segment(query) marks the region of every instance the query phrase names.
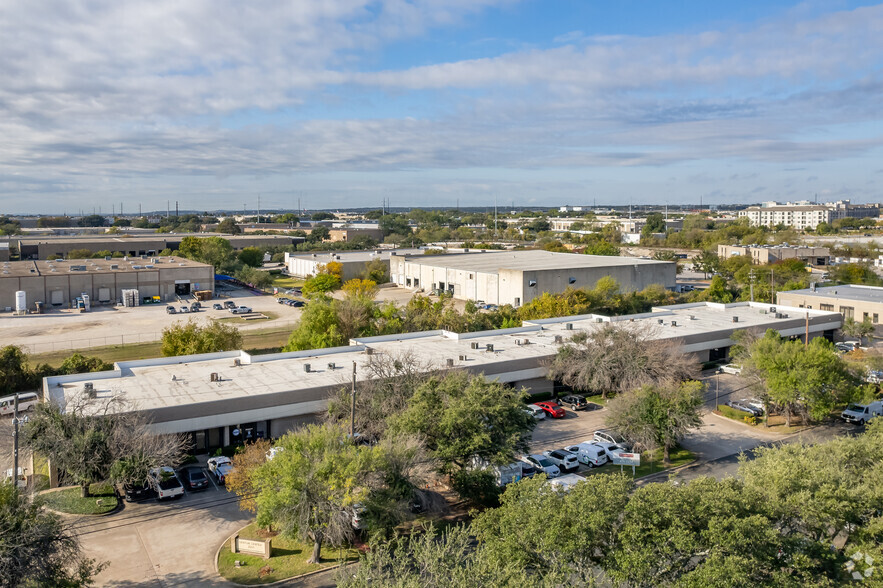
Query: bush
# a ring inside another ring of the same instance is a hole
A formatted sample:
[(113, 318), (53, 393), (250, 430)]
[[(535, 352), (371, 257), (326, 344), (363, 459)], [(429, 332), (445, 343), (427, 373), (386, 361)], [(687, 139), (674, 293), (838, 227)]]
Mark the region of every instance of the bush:
[(485, 470), (460, 470), (451, 475), (452, 487), (463, 499), (478, 505), (494, 509), (500, 505), (499, 498), (503, 490), (497, 486), (492, 472)]

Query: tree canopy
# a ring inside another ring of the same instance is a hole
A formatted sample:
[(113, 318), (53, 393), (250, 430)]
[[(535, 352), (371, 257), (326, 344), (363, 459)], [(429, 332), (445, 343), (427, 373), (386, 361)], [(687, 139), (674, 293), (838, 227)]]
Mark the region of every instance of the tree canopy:
[(215, 321), (203, 325), (191, 319), (184, 323), (179, 321), (165, 328), (162, 333), (162, 352), (165, 357), (237, 350), (242, 348), (242, 335), (236, 327)]

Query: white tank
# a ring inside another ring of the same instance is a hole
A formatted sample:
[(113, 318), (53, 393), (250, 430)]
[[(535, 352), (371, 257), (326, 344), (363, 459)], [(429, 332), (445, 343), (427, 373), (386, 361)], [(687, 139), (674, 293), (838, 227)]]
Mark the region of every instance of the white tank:
[(16, 291), (15, 296), (15, 308), (16, 312), (23, 312), (27, 310), (26, 293), (25, 291)]

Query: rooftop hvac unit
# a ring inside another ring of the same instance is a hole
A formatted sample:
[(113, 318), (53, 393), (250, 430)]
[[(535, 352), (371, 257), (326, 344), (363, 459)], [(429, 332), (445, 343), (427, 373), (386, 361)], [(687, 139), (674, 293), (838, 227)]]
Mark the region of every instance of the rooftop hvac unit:
[(671, 326), (674, 327), (678, 326), (677, 325), (677, 322), (673, 320), (671, 322)]
[(110, 267), (111, 270), (116, 270), (120, 267), (116, 264), (111, 264)]
[(218, 382), (219, 380), (219, 374), (216, 372), (212, 372), (210, 375), (210, 382)]
[(479, 343), (477, 342), (471, 342), (470, 345), (471, 349), (479, 349), (480, 347)]
[(486, 351), (493, 352), (494, 350), (494, 345), (489, 343), (490, 344), (486, 344)]
[(88, 382), (84, 383), (84, 391), (89, 398), (94, 398), (96, 394), (94, 387), (92, 382)]
[(467, 360), (467, 356), (465, 355), (459, 355), (459, 360), (461, 361), (465, 361)]
[(241, 359), (239, 358), (235, 358), (233, 362), (233, 366), (236, 367), (240, 367), (241, 365)]
[(336, 365), (334, 362), (330, 362), (327, 364), (327, 368), (330, 370), (334, 370), (336, 369)]
[(112, 256), (105, 256), (105, 261), (110, 261), (112, 258)]
[(775, 306), (771, 306), (770, 308), (769, 306), (769, 312), (772, 313), (776, 313), (776, 308)]
[(733, 316), (732, 318), (732, 322), (735, 323), (739, 322), (739, 320), (738, 316)]
[(566, 323), (565, 325), (565, 329), (568, 330), (573, 330), (573, 324), (571, 323)]
[(307, 363), (303, 366), (305, 374), (306, 373), (310, 373), (311, 371), (311, 365), (308, 363)]
[(664, 324), (664, 320), (662, 319), (657, 319), (657, 323), (661, 325)]
[(759, 312), (761, 313), (759, 314), (764, 314), (764, 315), (768, 313), (769, 312), (765, 309), (761, 309)]
[(695, 315), (689, 315), (689, 320), (696, 320), (696, 319)]
[(554, 338), (554, 343), (562, 343), (563, 341), (563, 337), (560, 335), (555, 335)]
[(454, 365), (454, 361), (452, 358), (448, 358), (447, 357), (446, 362), (447, 367), (453, 367)]
[(373, 348), (367, 347), (366, 347), (365, 351), (366, 355), (373, 355), (374, 353), (374, 352)]
[(599, 323), (603, 322), (603, 318), (599, 317), (596, 317), (594, 322)]

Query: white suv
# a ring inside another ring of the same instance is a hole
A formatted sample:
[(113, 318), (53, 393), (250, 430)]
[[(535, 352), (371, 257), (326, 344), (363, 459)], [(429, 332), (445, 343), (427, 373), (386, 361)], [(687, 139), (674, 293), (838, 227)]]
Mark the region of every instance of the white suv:
[(252, 308), (245, 306), (238, 306), (238, 307), (230, 309), (231, 314), (247, 314), (252, 312)]
[(543, 455), (539, 454), (523, 455), (522, 460), (533, 466), (539, 471), (543, 472), (550, 478), (554, 478), (560, 476), (560, 469), (550, 459)]
[(576, 454), (570, 452), (563, 449), (555, 449), (557, 450), (547, 451), (542, 453), (552, 462), (559, 467), (560, 470), (566, 472), (570, 472), (579, 468), (579, 461)]

